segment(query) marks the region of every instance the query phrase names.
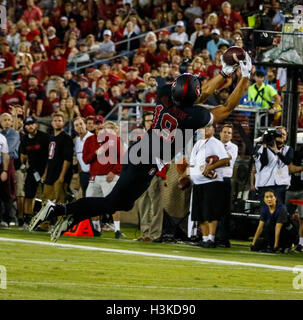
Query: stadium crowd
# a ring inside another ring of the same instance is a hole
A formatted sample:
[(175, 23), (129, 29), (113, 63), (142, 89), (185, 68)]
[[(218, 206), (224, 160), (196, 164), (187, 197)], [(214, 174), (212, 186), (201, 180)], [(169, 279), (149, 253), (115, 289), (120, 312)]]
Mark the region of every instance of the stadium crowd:
[[(2, 206), (0, 217), (0, 227), (7, 227), (11, 222), (26, 227), (33, 215), (35, 198), (60, 202), (70, 201), (73, 196), (71, 185), (79, 178), (80, 196), (95, 196), (108, 194), (113, 187), (121, 169), (121, 164), (101, 166), (96, 157), (104, 151), (97, 139), (97, 134), (104, 132), (110, 133), (111, 147), (117, 151), (121, 159), (128, 141), (123, 141), (121, 129), (117, 120), (141, 120), (140, 125), (131, 127), (143, 131), (148, 130), (152, 122), (153, 107), (144, 107), (144, 114), (125, 106), (120, 119), (116, 105), (126, 103), (155, 103), (157, 88), (173, 81), (180, 73), (189, 72), (200, 77), (201, 81), (210, 80), (222, 70), (221, 56), (226, 49), (234, 45), (250, 50), (241, 28), (248, 25), (247, 17), (262, 3), (269, 4), (263, 14), (271, 19), (273, 29), (280, 30), (283, 19), (277, 1), (171, 0), (167, 1), (157, 0), (85, 0), (81, 1), (47, 0), (2, 0), (1, 4), (7, 7), (7, 27), (0, 32), (0, 47), (1, 143), (2, 165), (0, 190)], [(280, 68), (254, 68), (253, 78), (240, 104), (262, 108), (269, 111), (270, 126), (280, 125), (283, 94), (286, 84), (286, 71)], [(180, 181), (176, 166), (172, 164), (156, 176), (149, 190), (139, 199), (137, 206), (142, 224), (140, 241), (161, 241), (163, 211), (159, 212), (161, 200), (158, 195), (169, 177), (177, 186)], [(241, 75), (236, 71), (206, 103), (210, 105), (224, 104), (229, 94), (235, 87)], [(211, 222), (205, 227), (206, 220), (201, 221), (201, 229), (209, 231), (209, 238), (203, 233), (203, 247), (213, 247), (216, 229)], [(117, 239), (122, 236), (120, 229), (120, 212), (114, 214), (114, 229)], [(98, 216), (93, 221), (95, 235), (100, 235), (103, 230)], [(227, 231), (219, 224), (218, 230), (224, 235), (223, 244), (229, 246)], [(301, 216), (299, 252), (303, 247), (303, 226)], [(303, 125), (303, 111), (299, 108), (299, 128)], [(232, 171), (225, 176), (225, 182), (232, 178)], [(50, 225), (41, 225), (40, 230), (49, 230)], [(14, 201), (17, 205), (17, 215), (12, 209)], [(226, 158), (230, 156), (223, 149), (221, 156)], [(286, 164), (287, 168), (294, 159), (290, 156)], [(299, 100), (302, 107), (303, 89)], [(245, 151), (239, 150), (239, 156), (245, 155)], [(217, 131), (231, 128), (222, 126)], [(285, 194), (279, 201), (285, 203)], [(247, 114), (243, 113), (240, 122), (245, 118)], [(235, 144), (240, 144), (239, 139), (234, 139)], [(265, 186), (275, 187), (275, 182)], [(285, 217), (278, 223), (286, 223)], [(43, 192), (39, 183), (43, 181)], [(226, 144), (232, 139), (232, 132)], [(271, 249), (278, 247), (276, 242)]]

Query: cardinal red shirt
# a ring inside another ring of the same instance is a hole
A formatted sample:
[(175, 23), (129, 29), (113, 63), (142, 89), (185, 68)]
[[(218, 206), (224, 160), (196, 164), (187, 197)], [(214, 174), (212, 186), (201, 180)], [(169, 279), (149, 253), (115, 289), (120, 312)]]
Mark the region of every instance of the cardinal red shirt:
[(79, 109), (81, 116), (81, 117), (85, 118), (92, 115), (94, 116), (95, 115), (95, 111), (93, 107), (89, 104), (86, 104), (82, 110), (79, 105)]
[(41, 62), (35, 62), (32, 66), (32, 73), (36, 75), (38, 80), (39, 84), (42, 84), (46, 78), (48, 74), (48, 66), (47, 61), (43, 60), (39, 61)]
[(137, 90), (136, 87), (138, 84), (144, 82), (141, 78), (138, 78), (133, 81), (127, 80), (126, 83), (126, 89), (128, 89), (131, 95), (135, 95)]
[[(13, 66), (11, 67), (15, 68), (15, 57), (13, 53), (11, 52), (7, 52), (7, 53), (3, 55), (1, 53), (0, 58), (0, 69), (2, 69), (7, 68)], [(12, 78), (12, 71), (5, 71), (7, 72), (0, 73), (0, 82), (6, 82)]]
[[(106, 175), (111, 172), (119, 176), (121, 171), (122, 166), (123, 150), (123, 146), (118, 136), (107, 132), (106, 136), (102, 137), (95, 134), (87, 138), (84, 144), (83, 151), (83, 160), (86, 164), (90, 164), (90, 176), (102, 175)], [(108, 163), (104, 164), (99, 162), (97, 157), (96, 152), (101, 146), (106, 146), (107, 150), (104, 155), (107, 160), (108, 158)], [(110, 155), (112, 158), (111, 160)]]
[(8, 93), (4, 93), (1, 100), (1, 113), (7, 112), (11, 113), (10, 112), (9, 106), (20, 105), (22, 106), (23, 105), (25, 100), (25, 96), (22, 91), (18, 90), (15, 90), (14, 93), (10, 94)]
[(230, 15), (227, 15), (223, 13), (219, 16), (218, 25), (220, 28), (224, 29), (228, 26), (234, 30), (234, 25), (236, 22), (240, 22), (243, 26), (244, 22), (243, 19), (240, 14), (232, 10)]
[[(146, 96), (145, 97), (145, 101), (146, 103), (155, 104), (156, 102), (157, 95), (156, 92), (152, 93), (153, 92), (147, 92)], [(144, 107), (144, 112), (154, 112), (155, 108), (153, 107)]]
[(26, 99), (29, 103), (29, 107), (32, 111), (36, 111), (37, 101), (40, 100), (45, 100), (46, 94), (45, 88), (43, 86), (39, 85), (38, 86), (33, 88), (29, 88), (27, 92)]
[(55, 56), (50, 52), (50, 48), (48, 47), (46, 48), (48, 55), (49, 58), (47, 62), (48, 70), (48, 75), (50, 76), (52, 75), (63, 76), (66, 69), (67, 64), (67, 60), (70, 52), (70, 48), (66, 48), (66, 49), (63, 55)]
[(34, 8), (29, 8), (25, 10), (23, 18), (27, 25), (30, 21), (34, 20), (35, 21), (39, 21), (42, 17), (43, 14), (42, 13), (40, 8), (36, 6), (32, 7)]
[(46, 98), (43, 103), (42, 111), (40, 116), (43, 117), (49, 116), (53, 113), (58, 111), (60, 102), (59, 98), (57, 98), (51, 101), (49, 98)]

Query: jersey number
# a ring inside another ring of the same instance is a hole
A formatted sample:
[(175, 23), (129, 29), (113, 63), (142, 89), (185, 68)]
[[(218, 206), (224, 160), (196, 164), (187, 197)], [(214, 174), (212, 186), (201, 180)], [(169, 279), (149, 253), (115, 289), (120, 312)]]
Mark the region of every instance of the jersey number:
[[(157, 132), (158, 135), (166, 141), (171, 143), (174, 141), (175, 137), (175, 129), (177, 128), (178, 124), (178, 120), (168, 113), (164, 113), (161, 118), (160, 127), (161, 131)], [(155, 113), (154, 120), (151, 128), (155, 128), (159, 120), (159, 118), (160, 114), (163, 109), (163, 105), (157, 105), (155, 109)]]

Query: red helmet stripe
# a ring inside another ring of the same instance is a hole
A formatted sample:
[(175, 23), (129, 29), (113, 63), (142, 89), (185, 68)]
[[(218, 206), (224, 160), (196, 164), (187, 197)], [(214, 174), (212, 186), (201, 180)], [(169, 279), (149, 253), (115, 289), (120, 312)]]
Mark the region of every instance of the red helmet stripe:
[(187, 92), (189, 79), (190, 79), (190, 75), (187, 75), (186, 78), (183, 90), (181, 101), (184, 100), (185, 97)]

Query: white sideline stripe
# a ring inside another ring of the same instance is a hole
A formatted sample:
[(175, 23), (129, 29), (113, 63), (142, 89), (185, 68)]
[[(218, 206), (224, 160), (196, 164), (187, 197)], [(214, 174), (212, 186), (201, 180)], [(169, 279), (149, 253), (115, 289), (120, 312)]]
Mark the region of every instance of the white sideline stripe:
[(187, 261), (191, 261), (212, 263), (229, 265), (236, 266), (241, 266), (261, 268), (277, 270), (282, 271), (289, 271), (293, 272), (294, 268), (290, 267), (283, 266), (262, 264), (250, 263), (235, 261), (212, 259), (193, 257), (182, 256), (153, 253), (136, 251), (115, 249), (111, 249), (87, 246), (68, 244), (63, 244), (50, 242), (29, 240), (9, 238), (0, 237), (0, 241), (17, 242), (21, 243), (42, 245), (56, 247), (60, 247), (74, 249), (79, 249), (91, 251), (97, 251), (113, 253), (118, 253), (143, 256), (163, 258), (170, 259)]

